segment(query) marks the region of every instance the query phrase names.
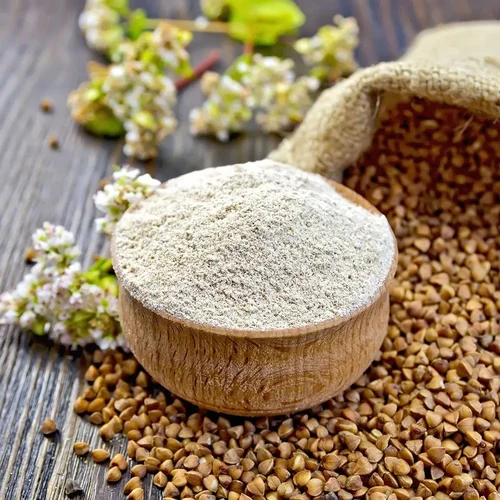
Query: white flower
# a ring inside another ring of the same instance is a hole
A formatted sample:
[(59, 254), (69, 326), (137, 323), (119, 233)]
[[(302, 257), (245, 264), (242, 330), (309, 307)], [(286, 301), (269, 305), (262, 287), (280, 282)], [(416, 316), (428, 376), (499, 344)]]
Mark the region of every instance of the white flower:
[(308, 77), (301, 77), (291, 84), (283, 82), (276, 86), (275, 93), (269, 101), (266, 107), (257, 114), (256, 120), (266, 131), (278, 133), (292, 128), (297, 124), (301, 122), (313, 102), (310, 94), (311, 90), (317, 88), (319, 84), (316, 79)]
[(107, 222), (106, 218), (102, 217), (98, 218), (95, 218), (94, 221), (96, 228), (97, 231), (100, 232), (107, 232), (106, 230)]
[(189, 31), (182, 30), (170, 24), (164, 22), (160, 22), (151, 34), (152, 48), (160, 57), (167, 67), (176, 73), (185, 65), (189, 64), (189, 55), (185, 48), (192, 41), (192, 35)]
[[(119, 18), (118, 14), (109, 7), (110, 3), (103, 0), (99, 2), (87, 2), (85, 10), (80, 19), (80, 25), (85, 32), (88, 43), (109, 52), (114, 63), (107, 67), (94, 64), (90, 70), (91, 82), (83, 84), (70, 94), (68, 101), (74, 120), (92, 130), (108, 130), (108, 127), (95, 127), (96, 116), (101, 112), (110, 118), (112, 135), (123, 133), (115, 119), (121, 122), (125, 130), (126, 143), (124, 149), (125, 154), (144, 160), (157, 156), (157, 145), (167, 136), (174, 132), (177, 125), (173, 110), (176, 100), (176, 88), (174, 82), (164, 74), (165, 67), (184, 76), (190, 74), (189, 55), (185, 48), (191, 39), (191, 33), (160, 21), (153, 32), (146, 31), (136, 40), (123, 40), (123, 29), (115, 19), (116, 23), (110, 25), (111, 17), (106, 18), (104, 13), (109, 11)], [(96, 89), (100, 90), (98, 98), (92, 97)], [(96, 34), (96, 24), (100, 28)]]
[(103, 331), (99, 329), (90, 329), (89, 331), (91, 335), (94, 340), (99, 340), (103, 338)]
[(123, 38), (123, 29), (120, 25), (120, 14), (108, 6), (105, 1), (88, 0), (83, 11), (78, 18), (78, 26), (84, 34), (89, 47), (101, 52), (106, 52)]
[(146, 63), (132, 60), (112, 65), (104, 79), (102, 87), (105, 92), (104, 102), (123, 123), (126, 131), (126, 144), (124, 150), (127, 156), (132, 156), (142, 159), (146, 159), (156, 156), (158, 143), (175, 130), (177, 123), (173, 111), (173, 107), (176, 101), (176, 90), (173, 81), (164, 75), (152, 72)]
[(99, 340), (98, 344), (101, 350), (113, 349), (116, 345), (116, 343), (113, 338), (108, 337), (104, 337)]
[(345, 18), (341, 16), (336, 16), (333, 18), (335, 25), (322, 26), (313, 37), (300, 39), (294, 43), (295, 50), (301, 54), (305, 62), (313, 67), (311, 73), (319, 78), (323, 81), (334, 81), (342, 77), (350, 75), (357, 68), (357, 64), (354, 58), (354, 51), (359, 42), (358, 37), (359, 29), (355, 18)]
[(257, 111), (256, 120), (266, 131), (281, 132), (292, 128), (301, 121), (312, 103), (312, 93), (319, 87), (318, 79), (305, 77), (295, 80), (294, 65), (292, 59), (282, 59), (275, 57), (265, 57), (257, 53), (248, 61), (244, 60), (236, 61), (230, 74), (220, 75), (210, 72), (204, 74), (201, 81), (201, 88), (207, 98), (201, 107), (190, 110), (190, 132), (195, 135), (214, 135), (219, 141), (227, 141), (231, 133), (241, 131), (252, 116), (254, 110)]
[[(110, 78), (118, 80), (125, 77), (125, 71), (123, 67), (119, 65), (112, 65), (109, 71), (109, 76)], [(119, 80), (118, 82), (115, 82), (115, 84), (119, 84)]]
[(136, 180), (137, 184), (146, 187), (156, 188), (160, 186), (161, 182), (157, 179), (153, 179), (150, 174), (144, 174), (136, 178)]
[(102, 288), (94, 282), (87, 282), (87, 276), (82, 272), (80, 262), (74, 260), (80, 251), (74, 246), (74, 236), (62, 227), (44, 223), (43, 228), (35, 232), (33, 239), (36, 249), (36, 263), (14, 290), (0, 295), (0, 323), (8, 323), (31, 329), (40, 335), (49, 333), (50, 338), (65, 345), (85, 345), (93, 340), (90, 330), (102, 326), (106, 331), (106, 335), (112, 339), (119, 333), (118, 315), (115, 297), (108, 287)]
[(116, 181), (123, 180), (128, 181), (132, 181), (136, 179), (139, 175), (141, 171), (137, 168), (124, 167), (113, 172), (113, 179)]
[(194, 22), (196, 27), (199, 29), (205, 29), (207, 28), (209, 24), (209, 20), (207, 18), (202, 16), (198, 16), (195, 20)]
[(228, 140), (231, 133), (241, 131), (251, 118), (252, 114), (248, 105), (240, 105), (241, 101), (246, 102), (247, 93), (243, 85), (227, 75), (220, 76), (212, 72), (208, 72), (203, 75), (201, 83), (203, 92), (207, 95), (207, 99), (201, 107), (190, 110), (190, 131), (195, 135), (215, 135), (219, 140), (224, 141)]
[[(14, 324), (18, 321), (18, 317), (17, 313), (13, 310), (8, 310), (3, 313), (3, 314), (1, 318), (1, 322), (5, 324)], [(0, 300), (4, 299), (3, 295)]]
[(102, 190), (103, 191), (98, 191), (94, 196), (94, 203), (98, 209), (102, 211), (106, 210), (109, 206), (111, 202), (112, 198), (110, 197), (106, 191)]
[(52, 339), (57, 341), (57, 340), (64, 346), (71, 346), (73, 342), (72, 336), (67, 333), (64, 333), (60, 335), (55, 336), (57, 337)]
[(100, 232), (108, 234), (112, 233), (116, 224), (123, 213), (128, 209), (130, 205), (139, 201), (145, 197), (153, 193), (160, 185), (160, 181), (154, 179), (148, 174), (140, 175), (140, 170), (136, 168), (130, 168), (126, 166), (114, 172), (113, 177), (114, 182), (105, 186), (102, 190), (97, 192), (94, 196), (94, 202), (96, 206), (100, 211), (104, 212), (105, 216), (95, 219), (96, 227)]

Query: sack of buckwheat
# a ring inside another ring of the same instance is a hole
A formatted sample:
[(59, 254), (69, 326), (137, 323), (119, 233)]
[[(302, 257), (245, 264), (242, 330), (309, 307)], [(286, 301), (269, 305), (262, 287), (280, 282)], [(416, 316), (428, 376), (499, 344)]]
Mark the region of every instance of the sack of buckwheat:
[(269, 155), (271, 159), (290, 164), (305, 170), (322, 174), (335, 180), (340, 179), (345, 168), (355, 162), (371, 143), (378, 123), (379, 112), (388, 94), (395, 94), (400, 97), (414, 96), (435, 102), (459, 106), (490, 118), (500, 119), (500, 22), (492, 21), (474, 22), (445, 25), (424, 31), (419, 34), (405, 55), (398, 61), (378, 64), (362, 70), (323, 93), (311, 109), (302, 124), (291, 137), (283, 141), (279, 147)]

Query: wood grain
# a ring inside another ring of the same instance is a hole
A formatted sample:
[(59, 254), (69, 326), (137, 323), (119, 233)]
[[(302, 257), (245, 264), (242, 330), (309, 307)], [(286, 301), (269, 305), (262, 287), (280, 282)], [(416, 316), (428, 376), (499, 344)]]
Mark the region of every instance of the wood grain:
[[(86, 47), (76, 27), (77, 17), (83, 6), (83, 0), (0, 0), (0, 202), (0, 290), (12, 288), (25, 272), (23, 254), (33, 231), (46, 220), (64, 225), (76, 233), (87, 263), (103, 248), (103, 241), (95, 235), (92, 224), (94, 216), (92, 196), (100, 179), (110, 174), (112, 164), (121, 160), (119, 142), (100, 140), (82, 133), (70, 120), (65, 104), (67, 93), (85, 79), (85, 63), (95, 56)], [(75, 440), (89, 440), (93, 446), (99, 442), (95, 428), (74, 415), (71, 404), (80, 387), (83, 364), (67, 353), (16, 329), (1, 327), (0, 335), (0, 499), (12, 500), (47, 499), (64, 499), (63, 486), (67, 477), (76, 477), (85, 489), (85, 498), (107, 500), (124, 498), (119, 485), (108, 489), (104, 481), (105, 470), (72, 455), (71, 448)], [(356, 16), (360, 25), (361, 43), (357, 53), (358, 62), (364, 66), (400, 55), (416, 32), (439, 23), (483, 19), (500, 19), (500, 3), (495, 0), (300, 0), (299, 4), (307, 14), (307, 22), (302, 32), (310, 35), (335, 13)], [(278, 138), (262, 134), (254, 129), (225, 145), (206, 139), (194, 139), (188, 134), (187, 114), (201, 99), (199, 88), (195, 85), (183, 91), (178, 106), (179, 130), (163, 144), (159, 160), (145, 166), (162, 180), (196, 169), (263, 158), (279, 142)], [(218, 69), (222, 69), (242, 50), (239, 45), (222, 36), (196, 35), (190, 49), (194, 62), (199, 61), (214, 47), (224, 54)], [(152, 17), (192, 17), (199, 13), (197, 0), (131, 0), (132, 5), (144, 5)], [(53, 415), (61, 431), (58, 441), (46, 440), (38, 431), (41, 421)], [(53, 115), (42, 115), (38, 107), (42, 97), (52, 98), (56, 108)], [(50, 150), (45, 142), (49, 134), (55, 134), (62, 145), (59, 151)], [(160, 492), (146, 484), (146, 499), (161, 498)], [(117, 441), (108, 446), (114, 451), (124, 448), (124, 442)], [(276, 47), (280, 53), (289, 53), (288, 47)]]
[(306, 409), (321, 403), (345, 389), (357, 380), (375, 357), (386, 334), (389, 309), (389, 299), (387, 289), (372, 305), (340, 324), (317, 328), (304, 333), (297, 329), (288, 332), (287, 336), (273, 336), (272, 331), (256, 337), (216, 333), (211, 329), (191, 325), (179, 319), (170, 319), (154, 314), (129, 295), (126, 290), (121, 289), (120, 301), (122, 323), (126, 337), (135, 356), (158, 382), (179, 396), (204, 408), (230, 414), (252, 416), (284, 414)]

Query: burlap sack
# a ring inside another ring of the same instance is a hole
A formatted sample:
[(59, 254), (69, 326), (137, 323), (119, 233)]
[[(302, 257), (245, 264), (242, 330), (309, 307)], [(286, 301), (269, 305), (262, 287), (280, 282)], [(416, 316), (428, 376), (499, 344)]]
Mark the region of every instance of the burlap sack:
[(293, 165), (304, 170), (322, 174), (335, 180), (341, 179), (344, 168), (356, 161), (370, 144), (376, 127), (377, 110), (384, 95), (391, 93), (417, 96), (431, 100), (465, 107), (476, 113), (483, 113), (493, 118), (500, 118), (500, 22), (486, 21), (445, 25), (420, 33), (404, 56), (399, 61), (379, 64), (357, 71), (354, 75), (322, 93), (307, 115), (304, 121), (290, 138), (286, 139), (268, 156), (272, 159)]

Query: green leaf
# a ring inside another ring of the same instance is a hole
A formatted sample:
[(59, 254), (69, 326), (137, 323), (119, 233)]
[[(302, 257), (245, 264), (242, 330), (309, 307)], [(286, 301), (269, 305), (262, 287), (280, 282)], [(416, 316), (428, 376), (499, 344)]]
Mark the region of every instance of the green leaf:
[(130, 12), (129, 6), (128, 4), (128, 0), (104, 0), (104, 2), (103, 3), (111, 9), (119, 13), (120, 15), (125, 16)]
[(95, 314), (93, 312), (89, 312), (81, 310), (77, 310), (79, 311), (74, 312), (71, 317), (71, 323), (77, 324), (78, 323), (83, 323), (88, 321), (93, 318)]
[(150, 49), (146, 49), (141, 52), (139, 59), (142, 62), (146, 64), (155, 66), (159, 73), (165, 72), (166, 66), (165, 64), (156, 52)]
[(178, 76), (188, 78), (192, 76), (193, 76), (193, 70), (189, 62), (190, 61), (181, 61), (178, 67), (176, 68), (175, 73)]
[(234, 60), (233, 62), (226, 71), (226, 75), (236, 81), (241, 82), (242, 76), (245, 72), (245, 70), (241, 69), (241, 65), (250, 65), (252, 62), (252, 54), (243, 54)]
[(148, 19), (146, 14), (143, 9), (135, 9), (131, 14), (128, 19), (128, 30), (127, 30), (129, 38), (133, 40), (137, 40), (142, 33), (147, 30), (148, 26)]
[(229, 24), (229, 33), (233, 38), (245, 42), (251, 42), (257, 45), (270, 45), (275, 44), (278, 38), (283, 35), (292, 33), (305, 23), (305, 17), (303, 13), (292, 0), (227, 0), (230, 7)]
[(107, 106), (101, 106), (84, 125), (85, 129), (98, 136), (113, 137), (119, 137), (125, 135), (125, 130), (122, 123)]
[(200, 7), (202, 12), (204, 16), (211, 20), (226, 21), (229, 13), (229, 8), (227, 0), (200, 0)]
[(86, 280), (92, 283), (94, 283), (103, 277), (103, 276), (108, 275), (113, 272), (112, 260), (103, 257), (99, 257), (94, 263), (83, 275)]
[(96, 285), (115, 296), (118, 296), (118, 286), (116, 277), (113, 268), (111, 259), (100, 257), (95, 262), (82, 276), (86, 282)]
[(117, 297), (118, 295), (118, 285), (116, 277), (111, 275), (106, 275), (108, 276), (103, 277), (100, 282), (101, 287), (106, 291), (110, 292), (113, 296)]

